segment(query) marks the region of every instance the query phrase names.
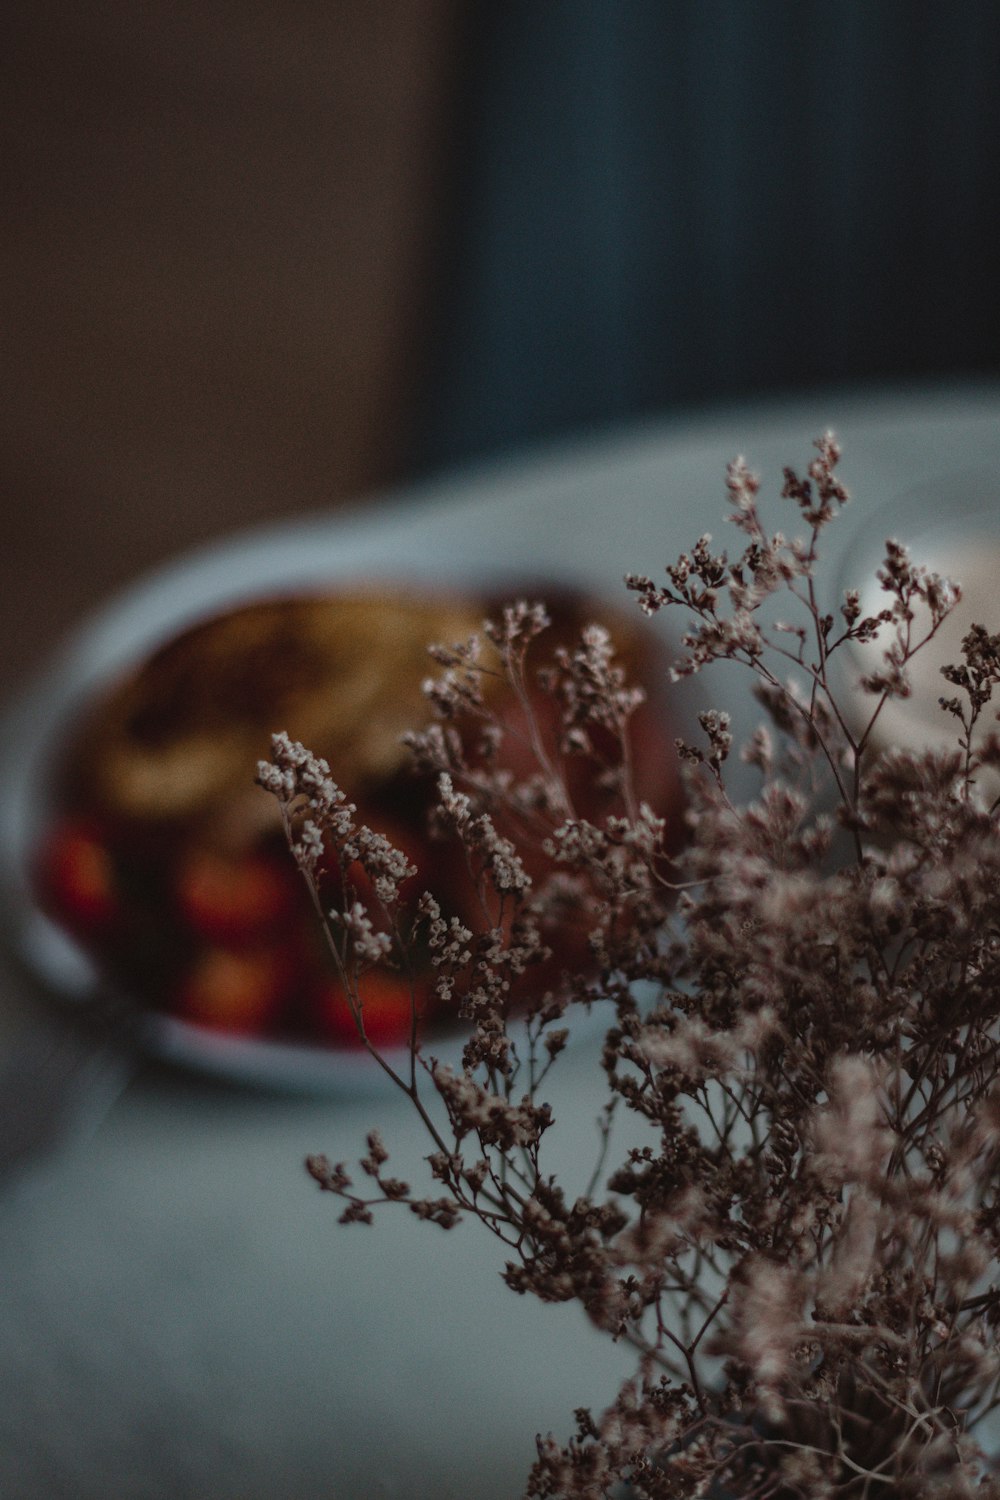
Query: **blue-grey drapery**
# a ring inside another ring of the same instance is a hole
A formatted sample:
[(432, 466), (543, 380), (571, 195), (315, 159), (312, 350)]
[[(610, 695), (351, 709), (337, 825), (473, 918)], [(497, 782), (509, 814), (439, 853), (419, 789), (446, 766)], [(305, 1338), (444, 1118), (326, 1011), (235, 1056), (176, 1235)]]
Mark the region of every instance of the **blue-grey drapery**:
[(629, 0), (502, 0), (479, 8), (469, 29), (452, 230), (440, 288), (437, 365), (426, 387), (417, 460), (432, 465), (589, 425), (705, 400), (840, 381), (995, 371), (1000, 363), (1000, 4), (992, 0)]

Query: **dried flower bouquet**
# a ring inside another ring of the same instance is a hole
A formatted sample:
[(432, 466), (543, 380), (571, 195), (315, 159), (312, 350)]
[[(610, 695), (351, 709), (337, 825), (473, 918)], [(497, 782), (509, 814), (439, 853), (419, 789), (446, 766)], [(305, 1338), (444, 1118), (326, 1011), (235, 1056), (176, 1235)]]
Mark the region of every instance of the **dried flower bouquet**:
[[(974, 626), (941, 707), (956, 720), (952, 751), (877, 747), (882, 705), (909, 692), (908, 664), (959, 599), (958, 586), (912, 563), (904, 546), (891, 540), (879, 574), (885, 607), (866, 615), (854, 590), (827, 613), (816, 582), (819, 537), (848, 497), (837, 475), (838, 446), (827, 434), (803, 477), (784, 471), (799, 540), (764, 530), (756, 479), (741, 460), (729, 467), (728, 488), (742, 551), (731, 561), (704, 537), (657, 581), (628, 577), (645, 613), (680, 607), (689, 615), (677, 676), (725, 659), (747, 667), (770, 721), (739, 752), (760, 777), (759, 796), (741, 807), (727, 793), (728, 715), (702, 713), (703, 744), (678, 746), (687, 767), (687, 845), (671, 850), (664, 822), (634, 794), (629, 726), (637, 701), (599, 627), (543, 661), (545, 610), (516, 604), (476, 640), (434, 651), (442, 673), (428, 687), (440, 721), (410, 742), (418, 766), (437, 775), (436, 833), (465, 847), (469, 886), (460, 899), (427, 892), (410, 908), (398, 899), (407, 860), (364, 826), (326, 765), (280, 734), (259, 778), (280, 799), (292, 851), (314, 891), (319, 863), (364, 861), (374, 897), (322, 916), (364, 1039), (366, 974), (386, 963), (405, 973), (415, 951), (431, 952), (439, 989), (469, 1027), (461, 1068), (447, 1068), (422, 1051), (415, 1009), (409, 1067), (392, 1075), (428, 1132), (433, 1191), (420, 1194), (392, 1176), (380, 1133), (371, 1132), (358, 1174), (318, 1156), (307, 1163), (314, 1180), (344, 1201), (343, 1222), (370, 1222), (375, 1206), (392, 1202), (444, 1228), (472, 1215), (505, 1246), (507, 1285), (547, 1301), (577, 1301), (599, 1328), (637, 1350), (637, 1372), (602, 1416), (579, 1410), (569, 1443), (540, 1438), (529, 1496), (608, 1497), (625, 1481), (638, 1497), (1000, 1497), (1000, 1483), (976, 1433), (997, 1402), (1000, 943), (998, 806), (987, 786), (1000, 754), (988, 704), (1000, 676), (1000, 637)], [(572, 1201), (548, 1169), (546, 1082), (581, 1006), (606, 1016), (600, 1154), (589, 1191)], [(856, 644), (880, 642), (861, 720), (839, 701), (830, 660)], [(495, 723), (483, 683), (494, 672), (508, 678), (521, 709), (517, 726)], [(572, 792), (585, 766), (615, 803), (603, 817), (579, 817)], [(554, 949), (567, 963), (562, 983), (532, 985), (532, 973)], [(639, 1126), (616, 1154), (621, 1118)], [(538, 684), (557, 714), (538, 715)]]

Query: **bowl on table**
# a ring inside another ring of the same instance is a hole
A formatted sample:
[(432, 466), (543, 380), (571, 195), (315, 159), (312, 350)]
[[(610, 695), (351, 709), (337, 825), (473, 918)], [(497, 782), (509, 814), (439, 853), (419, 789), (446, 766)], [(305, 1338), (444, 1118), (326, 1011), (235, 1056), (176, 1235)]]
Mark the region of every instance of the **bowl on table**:
[[(432, 782), (411, 772), (400, 735), (431, 717), (420, 685), (431, 669), (426, 647), (466, 639), (510, 592), (493, 577), (471, 588), (466, 576), (403, 584), (396, 575), (323, 576), (314, 554), (285, 560), (278, 583), (269, 580), (266, 552), (242, 547), (225, 570), (225, 548), (212, 568), (183, 564), (112, 605), (80, 635), (65, 659), (7, 721), (5, 760), (9, 793), (0, 848), (13, 939), (35, 969), (65, 995), (123, 994), (142, 1017), (141, 1038), (153, 1053), (268, 1086), (365, 1090), (377, 1071), (363, 1050), (307, 889), (288, 851), (276, 801), (253, 781), (257, 760), (268, 755), (271, 732), (283, 729), (329, 761), (363, 820), (390, 838), (419, 869), (411, 887), (460, 891), (459, 853), (427, 836)], [(424, 1036), (437, 1056), (460, 1055), (461, 1029), (435, 1000), (430, 967), (410, 980), (374, 973), (366, 985), (366, 1027), (390, 1061), (405, 1057), (415, 992)], [(661, 664), (638, 626), (608, 619), (629, 668), (653, 688), (638, 733), (641, 793), (680, 826), (672, 726), (657, 693)], [(567, 641), (608, 609), (579, 588), (554, 585), (530, 590), (550, 603), (557, 638)], [(322, 893), (333, 906), (350, 894), (367, 895), (359, 868)]]
[[(887, 699), (872, 729), (873, 742), (881, 748), (952, 748), (957, 742), (958, 726), (954, 717), (943, 710), (939, 700), (956, 692), (942, 674), (942, 667), (960, 662), (963, 638), (974, 623), (993, 633), (1000, 631), (1000, 483), (994, 470), (970, 469), (955, 472), (909, 490), (872, 512), (858, 530), (842, 562), (839, 598), (847, 588), (858, 588), (863, 615), (876, 615), (890, 600), (876, 575), (885, 560), (887, 538), (906, 546), (913, 562), (961, 586), (962, 596), (942, 625), (916, 654), (909, 669), (910, 695)], [(840, 668), (853, 726), (857, 731), (867, 723), (877, 700), (859, 687), (862, 677), (880, 668), (893, 628), (887, 625), (876, 642), (852, 645)], [(912, 626), (915, 640), (927, 635), (931, 624), (928, 607), (917, 601)], [(987, 731), (997, 727), (993, 712), (987, 711), (980, 725)]]

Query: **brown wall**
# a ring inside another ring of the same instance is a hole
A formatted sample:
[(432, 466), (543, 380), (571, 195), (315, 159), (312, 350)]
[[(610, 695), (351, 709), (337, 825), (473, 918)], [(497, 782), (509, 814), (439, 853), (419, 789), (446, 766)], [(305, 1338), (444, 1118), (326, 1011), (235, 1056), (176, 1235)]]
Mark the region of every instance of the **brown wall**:
[(0, 620), (6, 642), (0, 686), (21, 676), (57, 633), (112, 586), (185, 545), (243, 524), (350, 499), (394, 476), (409, 382), (418, 368), (425, 269), (439, 202), (438, 144), (454, 60), (452, 0), (354, 0), (350, 3), (135, 0), (35, 0), (5, 25), (2, 95), (5, 128), (0, 315), (5, 350), (0, 418), (0, 483), (4, 539)]

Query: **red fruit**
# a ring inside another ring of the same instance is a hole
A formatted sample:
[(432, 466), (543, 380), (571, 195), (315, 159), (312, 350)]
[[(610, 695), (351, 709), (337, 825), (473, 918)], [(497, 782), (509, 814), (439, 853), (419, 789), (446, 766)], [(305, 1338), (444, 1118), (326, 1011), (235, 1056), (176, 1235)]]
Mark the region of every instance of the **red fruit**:
[(122, 909), (113, 859), (107, 846), (94, 826), (84, 821), (69, 819), (57, 825), (51, 832), (41, 850), (38, 876), (43, 898), (57, 917), (71, 930), (85, 935), (105, 932), (118, 920)]
[(175, 898), (182, 918), (198, 936), (214, 944), (236, 948), (257, 944), (263, 938), (277, 933), (295, 911), (300, 899), (296, 873), (291, 865), (267, 854), (251, 853), (239, 858), (221, 855), (209, 850), (197, 850), (181, 866), (176, 877)]
[(181, 982), (173, 1007), (184, 1020), (227, 1031), (255, 1034), (272, 1029), (293, 989), (294, 964), (287, 950), (262, 948), (239, 951), (223, 948), (211, 948), (198, 958)]
[[(406, 977), (378, 970), (373, 970), (362, 976), (360, 983), (364, 1028), (369, 1041), (377, 1048), (407, 1046), (411, 1033), (411, 983)], [(330, 979), (317, 998), (316, 1012), (318, 1024), (322, 1030), (336, 1045), (358, 1047), (363, 1045), (341, 983)], [(419, 1013), (423, 1008), (425, 997), (419, 986), (414, 994)]]

